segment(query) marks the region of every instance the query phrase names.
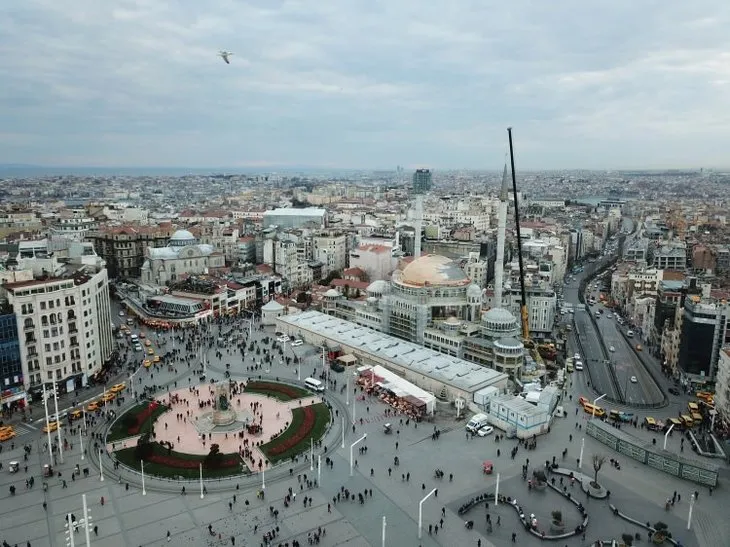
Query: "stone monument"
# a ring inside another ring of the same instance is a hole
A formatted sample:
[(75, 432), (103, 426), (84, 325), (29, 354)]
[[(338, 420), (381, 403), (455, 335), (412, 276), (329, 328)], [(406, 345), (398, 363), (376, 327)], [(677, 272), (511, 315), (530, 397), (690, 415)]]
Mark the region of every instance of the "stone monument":
[(228, 382), (215, 383), (215, 409), (213, 412), (212, 420), (214, 425), (219, 426), (229, 425), (236, 421), (237, 417), (236, 411), (231, 408), (230, 399), (230, 386)]

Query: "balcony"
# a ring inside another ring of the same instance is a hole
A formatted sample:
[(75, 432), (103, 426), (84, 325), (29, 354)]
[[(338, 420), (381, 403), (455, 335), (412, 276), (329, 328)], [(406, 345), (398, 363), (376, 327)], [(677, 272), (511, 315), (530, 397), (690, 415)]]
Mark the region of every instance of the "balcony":
[(26, 322), (24, 325), (24, 331), (27, 332), (35, 330), (35, 326), (34, 323), (30, 322), (31, 323)]

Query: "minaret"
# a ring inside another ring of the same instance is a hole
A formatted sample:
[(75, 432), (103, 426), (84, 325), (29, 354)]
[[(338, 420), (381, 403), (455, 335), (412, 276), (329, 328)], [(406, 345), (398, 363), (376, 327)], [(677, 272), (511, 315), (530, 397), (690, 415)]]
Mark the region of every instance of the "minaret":
[(503, 287), (504, 265), (506, 226), (508, 203), (509, 182), (508, 169), (506, 163), (505, 164), (500, 195), (500, 202), (498, 212), (497, 254), (495, 266), (494, 306), (495, 308), (503, 308)]
[(414, 210), (414, 251), (413, 255), (415, 260), (421, 256), (421, 241), (423, 214), (423, 196), (432, 186), (431, 172), (427, 169), (417, 169), (413, 175), (413, 185), (412, 190), (415, 197)]

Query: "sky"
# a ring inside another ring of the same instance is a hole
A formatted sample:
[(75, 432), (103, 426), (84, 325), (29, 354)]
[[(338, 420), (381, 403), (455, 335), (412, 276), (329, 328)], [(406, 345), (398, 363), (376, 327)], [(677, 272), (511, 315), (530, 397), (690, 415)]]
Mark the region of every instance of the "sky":
[[(727, 168), (730, 122), (730, 3), (716, 0), (561, 0), (557, 2), (542, 0), (291, 0), (19, 0), (0, 2), (0, 163), (60, 166), (141, 167), (163, 166), (270, 169), (277, 167), (367, 168), (501, 169), (507, 149), (507, 127), (512, 125), (518, 169)], [(227, 66), (217, 54), (220, 49), (234, 52)]]

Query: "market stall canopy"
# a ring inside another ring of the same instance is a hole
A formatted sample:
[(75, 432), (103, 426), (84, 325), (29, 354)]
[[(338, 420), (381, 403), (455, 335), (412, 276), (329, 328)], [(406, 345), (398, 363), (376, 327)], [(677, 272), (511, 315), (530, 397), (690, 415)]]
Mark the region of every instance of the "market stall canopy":
[(425, 391), (394, 373), (379, 365), (373, 367), (369, 366), (358, 367), (358, 372), (367, 379), (373, 374), (375, 384), (412, 404), (417, 407), (425, 407), (427, 413), (433, 413), (435, 410), (435, 396)]

